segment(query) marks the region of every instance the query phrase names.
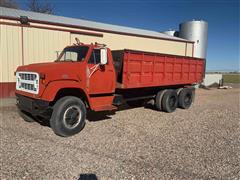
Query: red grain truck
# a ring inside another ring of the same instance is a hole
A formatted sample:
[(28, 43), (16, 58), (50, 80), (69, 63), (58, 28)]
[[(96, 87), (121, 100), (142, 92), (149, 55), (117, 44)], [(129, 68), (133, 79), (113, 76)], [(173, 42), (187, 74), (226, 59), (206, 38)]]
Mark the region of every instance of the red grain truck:
[(20, 111), (21, 116), (27, 121), (32, 121), (30, 117), (42, 117), (45, 119), (49, 119), (51, 127), (56, 134), (62, 136), (71, 136), (81, 131), (85, 124), (86, 113), (90, 111), (103, 111), (116, 110), (118, 106), (124, 103), (134, 104), (140, 100), (154, 100), (156, 110), (161, 110), (167, 112), (172, 112), (178, 107), (186, 109), (191, 106), (194, 96), (194, 90), (193, 85), (201, 82), (205, 73), (205, 59), (156, 53), (131, 50), (122, 50), (112, 51), (104, 45), (100, 44), (84, 44), (80, 43), (64, 48), (56, 62), (32, 64), (18, 67), (16, 72), (16, 91), (17, 105)]

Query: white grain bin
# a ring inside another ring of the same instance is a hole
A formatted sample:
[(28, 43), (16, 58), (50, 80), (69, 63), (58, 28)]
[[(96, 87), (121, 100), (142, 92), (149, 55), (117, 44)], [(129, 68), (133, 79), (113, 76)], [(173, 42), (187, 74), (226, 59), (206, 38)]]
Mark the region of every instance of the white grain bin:
[(195, 42), (194, 47), (194, 57), (201, 58), (206, 58), (207, 50), (208, 31), (208, 23), (204, 21), (200, 20), (201, 21), (192, 20), (194, 21), (188, 21), (180, 24), (179, 27), (179, 37), (182, 38)]

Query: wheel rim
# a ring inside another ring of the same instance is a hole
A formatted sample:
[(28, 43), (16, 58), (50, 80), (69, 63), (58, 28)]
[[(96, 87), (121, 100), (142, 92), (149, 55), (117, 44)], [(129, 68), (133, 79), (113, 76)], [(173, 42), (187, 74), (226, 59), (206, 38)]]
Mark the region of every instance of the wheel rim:
[(175, 96), (171, 96), (169, 100), (169, 104), (171, 108), (171, 109), (175, 108), (177, 99)]
[(73, 128), (77, 127), (81, 120), (81, 115), (82, 115), (80, 107), (79, 107), (75, 105), (68, 107), (65, 111), (63, 117), (63, 122), (65, 126), (66, 127), (70, 129), (75, 129)]

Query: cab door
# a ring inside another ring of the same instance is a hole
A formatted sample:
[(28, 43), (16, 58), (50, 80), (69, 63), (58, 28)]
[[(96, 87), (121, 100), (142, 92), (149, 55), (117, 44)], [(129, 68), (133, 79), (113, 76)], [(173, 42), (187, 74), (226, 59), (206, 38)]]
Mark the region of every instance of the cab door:
[(112, 61), (110, 57), (111, 57), (110, 50), (106, 48), (107, 63), (105, 64), (101, 64), (101, 49), (99, 48), (94, 48), (88, 61), (87, 67), (87, 85), (89, 94), (105, 94), (114, 93), (115, 89), (115, 73)]

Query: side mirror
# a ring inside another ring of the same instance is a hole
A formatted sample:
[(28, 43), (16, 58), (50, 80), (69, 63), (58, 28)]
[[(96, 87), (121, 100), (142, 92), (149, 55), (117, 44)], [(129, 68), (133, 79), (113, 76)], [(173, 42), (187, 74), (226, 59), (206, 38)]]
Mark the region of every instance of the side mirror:
[(103, 65), (107, 64), (107, 49), (106, 48), (102, 48), (101, 50), (100, 48), (100, 53), (101, 55), (100, 60), (100, 64)]

